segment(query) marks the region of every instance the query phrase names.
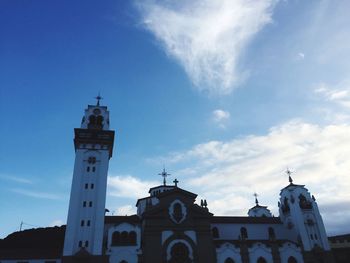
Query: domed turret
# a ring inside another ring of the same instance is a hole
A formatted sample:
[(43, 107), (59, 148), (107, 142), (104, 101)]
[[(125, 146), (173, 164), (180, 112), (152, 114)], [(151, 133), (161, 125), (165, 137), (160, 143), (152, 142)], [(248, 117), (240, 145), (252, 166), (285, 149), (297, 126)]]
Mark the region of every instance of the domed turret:
[(253, 207), (249, 209), (248, 214), (251, 217), (272, 217), (272, 215), (270, 211), (267, 207), (268, 206), (263, 206), (259, 205), (259, 203), (257, 197), (258, 196), (255, 192), (254, 197), (255, 195), (255, 202), (257, 204)]

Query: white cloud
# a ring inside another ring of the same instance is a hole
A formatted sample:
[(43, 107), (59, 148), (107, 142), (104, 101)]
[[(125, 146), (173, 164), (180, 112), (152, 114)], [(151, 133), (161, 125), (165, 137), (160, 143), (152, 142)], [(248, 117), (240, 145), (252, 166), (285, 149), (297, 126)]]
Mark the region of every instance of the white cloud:
[(109, 176), (108, 179), (108, 191), (109, 195), (119, 197), (130, 198), (134, 199), (137, 198), (141, 198), (145, 196), (147, 196), (149, 188), (154, 186), (157, 185), (157, 182), (143, 181), (135, 177), (128, 175), (124, 176)]
[(297, 57), (298, 57), (299, 60), (303, 60), (305, 58), (305, 54), (301, 52), (299, 52)]
[(123, 205), (125, 206), (118, 207), (116, 213), (117, 215), (121, 215), (123, 216), (128, 215), (132, 215), (136, 213), (136, 208), (134, 206), (128, 205)]
[(271, 14), (276, 0), (261, 0), (257, 1), (247, 0), (194, 0), (190, 1), (184, 0), (173, 1), (145, 0), (136, 4), (140, 12), (143, 23), (146, 29), (153, 33), (157, 40), (161, 43), (167, 54), (174, 58), (182, 65), (196, 87), (200, 90), (204, 90), (218, 94), (229, 94), (241, 81), (245, 74), (239, 71), (238, 65), (240, 57), (248, 43), (266, 24), (271, 22)]
[(226, 127), (226, 125), (230, 118), (230, 113), (228, 111), (220, 110), (222, 109), (217, 109), (212, 112), (213, 121), (219, 125), (219, 127), (224, 128)]
[(61, 226), (66, 223), (62, 221), (64, 220), (58, 219), (53, 221), (48, 225), (52, 227), (57, 226)]
[(341, 106), (346, 108), (350, 108), (350, 82), (349, 80), (345, 80), (333, 86), (329, 85), (325, 83), (321, 83), (317, 84), (314, 90), (316, 94), (318, 94), (322, 96), (328, 101), (335, 103)]
[(230, 113), (228, 111), (220, 110), (222, 109), (218, 109), (213, 111), (213, 116), (215, 121), (220, 122), (224, 120), (226, 120), (230, 118)]
[(350, 124), (321, 126), (303, 122), (298, 119), (272, 128), (266, 135), (253, 135), (225, 142), (221, 141), (212, 141), (197, 145), (187, 151), (170, 154), (177, 157), (177, 167), (178, 171), (173, 173), (180, 179), (180, 186), (198, 193), (208, 200), (209, 208), (216, 214), (233, 215), (246, 214), (248, 208), (254, 205), (253, 191), (260, 193), (259, 199), (262, 204), (269, 205), (275, 215), (278, 215), (277, 203), (280, 189), (287, 185), (288, 178), (284, 171), (288, 165), (294, 171), (293, 178), (296, 183), (303, 184), (316, 196), (328, 230), (332, 232), (350, 231), (350, 228), (341, 230), (339, 225), (332, 223), (335, 217), (340, 213), (349, 222), (350, 214), (345, 211), (333, 210), (328, 208), (343, 202), (350, 203), (350, 175), (350, 158)]

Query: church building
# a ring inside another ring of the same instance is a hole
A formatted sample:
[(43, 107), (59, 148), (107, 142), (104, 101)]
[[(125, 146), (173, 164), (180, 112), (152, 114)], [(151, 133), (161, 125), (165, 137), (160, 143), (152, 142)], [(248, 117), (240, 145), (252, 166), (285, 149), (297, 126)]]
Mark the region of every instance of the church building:
[(113, 151), (115, 132), (110, 129), (110, 118), (108, 108), (100, 105), (100, 96), (96, 105), (88, 105), (79, 128), (74, 129), (75, 162), (74, 166), (68, 214), (67, 225), (60, 227), (29, 230), (15, 233), (0, 241), (0, 263), (62, 263), (85, 262), (124, 263), (304, 263), (335, 263), (330, 247), (321, 215), (315, 198), (304, 185), (294, 183), (289, 172), (289, 183), (281, 189), (278, 203), (279, 209), (279, 217), (273, 216), (268, 208), (259, 203), (256, 195), (256, 205), (247, 210), (248, 216), (216, 216), (210, 211), (206, 200), (196, 200), (197, 194), (181, 188), (177, 179), (170, 184), (166, 182), (167, 173), (164, 169), (161, 174), (164, 178), (162, 183), (149, 189), (149, 195), (136, 200), (137, 214), (128, 216), (107, 216), (105, 207), (108, 167)]

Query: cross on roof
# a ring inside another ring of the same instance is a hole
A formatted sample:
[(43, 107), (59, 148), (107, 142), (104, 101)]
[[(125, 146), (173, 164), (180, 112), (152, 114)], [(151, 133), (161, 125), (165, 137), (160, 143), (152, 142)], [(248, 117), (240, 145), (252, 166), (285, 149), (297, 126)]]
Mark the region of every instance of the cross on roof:
[(258, 204), (258, 198), (257, 200), (258, 195), (259, 194), (255, 193), (252, 195), (255, 196), (255, 202), (257, 206)]
[(97, 94), (99, 95), (94, 98), (97, 99), (97, 104), (95, 105), (100, 106), (100, 100), (104, 99), (100, 96), (100, 93)]
[(174, 182), (176, 188), (178, 186), (176, 185), (180, 182), (176, 179), (172, 182)]
[(163, 184), (165, 187), (166, 183), (166, 177), (167, 177), (172, 174), (167, 173), (165, 170), (165, 168), (163, 168), (163, 171), (157, 175), (161, 175), (163, 178)]
[(291, 176), (292, 172), (290, 171), (288, 167), (287, 166), (286, 174), (287, 174), (289, 178), (289, 182), (292, 183), (293, 181), (292, 177)]

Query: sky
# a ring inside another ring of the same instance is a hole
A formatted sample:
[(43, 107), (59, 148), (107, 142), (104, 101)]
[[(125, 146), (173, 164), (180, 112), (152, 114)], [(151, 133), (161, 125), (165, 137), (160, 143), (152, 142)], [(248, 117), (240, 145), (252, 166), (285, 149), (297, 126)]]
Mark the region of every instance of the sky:
[(349, 233), (350, 208), (350, 62), (349, 1), (306, 0), (214, 0), (76, 1), (34, 1), (0, 0), (0, 108), (1, 112), (0, 183), (0, 239), (17, 230), (23, 220), (23, 229), (66, 224), (74, 160), (73, 129), (80, 126), (80, 122), (87, 104), (96, 104), (95, 96), (100, 92), (110, 112), (111, 127), (116, 133), (113, 156), (110, 160), (106, 207), (115, 215), (135, 214), (136, 199), (147, 196), (149, 187), (161, 184), (162, 179), (158, 174), (165, 167), (170, 174), (168, 182), (178, 179), (180, 187), (198, 194), (197, 200), (207, 199), (209, 210), (217, 215), (243, 216), (254, 204), (254, 192), (258, 193), (260, 205), (268, 205), (274, 215), (278, 216), (279, 191), (288, 184), (287, 167), (293, 172), (292, 176), (296, 184), (304, 184), (316, 198), (329, 235)]

